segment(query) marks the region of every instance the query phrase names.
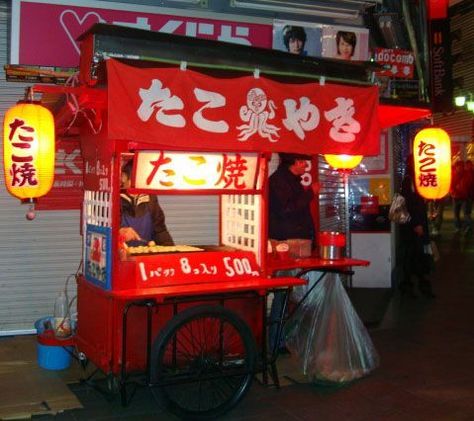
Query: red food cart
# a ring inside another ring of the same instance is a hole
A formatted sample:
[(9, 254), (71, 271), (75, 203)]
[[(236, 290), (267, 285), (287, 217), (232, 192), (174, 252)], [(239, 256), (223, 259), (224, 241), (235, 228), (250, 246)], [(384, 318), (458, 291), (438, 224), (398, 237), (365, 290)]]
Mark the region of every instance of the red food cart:
[[(286, 291), (307, 281), (296, 277), (271, 277), (276, 270), (296, 268), (326, 271), (345, 271), (356, 265), (368, 265), (367, 261), (351, 259), (325, 260), (314, 256), (281, 260), (268, 253), (267, 216), (267, 185), (269, 156), (272, 152), (376, 154), (378, 150), (378, 89), (367, 82), (367, 69), (359, 64), (295, 57), (288, 54), (99, 24), (82, 36), (80, 86), (58, 88), (74, 98), (79, 109), (80, 135), (84, 164), (84, 200), (82, 216), (83, 252), (83, 273), (78, 276), (78, 321), (75, 339), (79, 355), (118, 381), (123, 403), (128, 400), (126, 385), (137, 375), (145, 375), (145, 383), (155, 388), (165, 406), (181, 417), (219, 416), (237, 403), (247, 391), (256, 371), (262, 371), (265, 380), (269, 363), (266, 338), (268, 294), (280, 288)], [(120, 222), (120, 176), (122, 163), (131, 159), (134, 164), (131, 192), (164, 195), (217, 195), (219, 199), (219, 243), (211, 245), (125, 248), (118, 233)], [(207, 56), (219, 61), (225, 55), (246, 65), (205, 66)], [(322, 76), (317, 82), (310, 73), (327, 74), (338, 71), (334, 79)], [(254, 74), (243, 75), (242, 70), (254, 66)], [(62, 116), (63, 124), (70, 125), (66, 114)], [(275, 365), (270, 365), (276, 382)], [(36, 89), (48, 92), (45, 86)]]

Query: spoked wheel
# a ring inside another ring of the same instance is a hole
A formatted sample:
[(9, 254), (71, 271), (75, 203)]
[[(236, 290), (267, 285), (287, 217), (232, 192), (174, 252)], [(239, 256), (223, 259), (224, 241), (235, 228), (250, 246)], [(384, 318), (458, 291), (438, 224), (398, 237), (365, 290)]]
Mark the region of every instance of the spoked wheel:
[(182, 311), (168, 323), (153, 344), (152, 368), (153, 382), (159, 385), (152, 389), (162, 405), (168, 410), (183, 419), (204, 419), (217, 417), (228, 411), (238, 403), (250, 387), (253, 378), (257, 353), (255, 343), (251, 332), (247, 325), (231, 311), (219, 306), (199, 306)]

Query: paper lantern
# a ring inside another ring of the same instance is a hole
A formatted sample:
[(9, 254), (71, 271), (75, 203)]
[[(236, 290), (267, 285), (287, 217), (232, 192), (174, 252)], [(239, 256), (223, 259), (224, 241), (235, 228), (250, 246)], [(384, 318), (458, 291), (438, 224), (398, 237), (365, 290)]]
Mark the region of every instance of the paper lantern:
[(34, 102), (20, 102), (6, 112), (4, 119), (4, 130), (3, 149), (5, 184), (10, 194), (22, 200), (34, 199), (42, 196), (49, 192), (53, 184), (54, 178), (55, 152), (55, 141), (54, 118), (51, 112), (46, 108)]
[(423, 197), (430, 200), (440, 199), (447, 195), (449, 191), (451, 182), (451, 144), (449, 136), (443, 129), (430, 127), (422, 130), (415, 136), (413, 144), (413, 152), (415, 176), (415, 183), (418, 193)]
[(351, 155), (341, 154), (339, 155), (325, 154), (324, 157), (326, 161), (329, 165), (335, 169), (340, 170), (349, 170), (354, 168), (359, 165), (363, 158), (363, 155)]

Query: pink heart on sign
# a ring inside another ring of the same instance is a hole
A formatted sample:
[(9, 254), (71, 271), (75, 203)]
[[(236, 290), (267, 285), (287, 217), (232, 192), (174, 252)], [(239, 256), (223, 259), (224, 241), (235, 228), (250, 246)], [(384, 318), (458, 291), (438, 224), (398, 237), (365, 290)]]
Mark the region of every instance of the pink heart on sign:
[(88, 30), (93, 24), (97, 23), (106, 22), (98, 13), (94, 12), (89, 12), (85, 14), (81, 19), (76, 12), (72, 10), (66, 10), (61, 13), (60, 18), (60, 22), (65, 32), (75, 49), (78, 54), (80, 53), (79, 45), (76, 40), (79, 36)]

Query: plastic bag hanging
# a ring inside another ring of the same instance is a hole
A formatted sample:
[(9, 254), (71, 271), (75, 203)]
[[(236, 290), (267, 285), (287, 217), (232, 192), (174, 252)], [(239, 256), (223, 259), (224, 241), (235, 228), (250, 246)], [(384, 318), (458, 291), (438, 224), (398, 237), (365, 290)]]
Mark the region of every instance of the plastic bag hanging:
[[(341, 282), (336, 274), (328, 274), (321, 280), (299, 308), (288, 323), (285, 330), (286, 345), (294, 355), (298, 357), (303, 373), (313, 381), (338, 382), (348, 382), (363, 377), (375, 369), (379, 363), (379, 358), (367, 331), (357, 314)], [(309, 282), (316, 275), (309, 273)]]

